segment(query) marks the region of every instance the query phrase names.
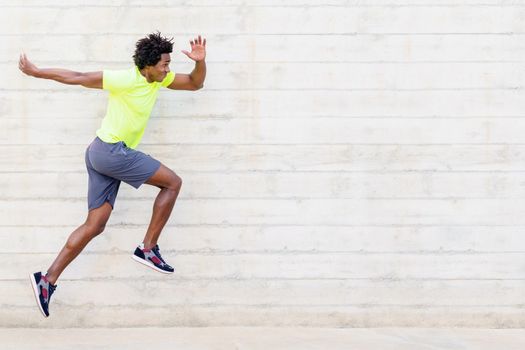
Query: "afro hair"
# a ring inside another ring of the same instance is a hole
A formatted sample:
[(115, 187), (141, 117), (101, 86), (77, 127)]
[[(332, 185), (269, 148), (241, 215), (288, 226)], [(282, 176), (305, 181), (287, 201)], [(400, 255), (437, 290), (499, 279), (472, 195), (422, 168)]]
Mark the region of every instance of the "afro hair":
[(154, 66), (159, 62), (161, 58), (161, 54), (166, 53), (171, 53), (173, 46), (173, 38), (170, 39), (163, 37), (159, 31), (155, 33), (149, 34), (144, 38), (140, 39), (136, 44), (136, 48), (133, 57), (135, 65), (140, 69), (142, 69), (146, 66)]

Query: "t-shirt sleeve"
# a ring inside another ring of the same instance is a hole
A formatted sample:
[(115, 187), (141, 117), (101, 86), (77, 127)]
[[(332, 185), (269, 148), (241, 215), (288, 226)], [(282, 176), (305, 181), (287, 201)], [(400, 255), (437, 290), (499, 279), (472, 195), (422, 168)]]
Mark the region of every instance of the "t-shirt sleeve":
[(130, 75), (130, 70), (103, 70), (103, 89), (108, 90), (112, 92), (117, 92), (124, 91), (132, 87), (133, 83), (133, 77), (131, 73)]
[(174, 80), (175, 76), (175, 73), (170, 71), (167, 75), (163, 80), (161, 83), (162, 88), (163, 87), (166, 87), (170, 85)]

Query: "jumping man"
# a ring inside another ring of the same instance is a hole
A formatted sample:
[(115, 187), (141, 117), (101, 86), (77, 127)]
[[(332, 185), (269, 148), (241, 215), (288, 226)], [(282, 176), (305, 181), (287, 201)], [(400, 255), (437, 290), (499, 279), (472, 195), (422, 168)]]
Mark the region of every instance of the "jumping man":
[(39, 272), (29, 275), (39, 308), (45, 317), (49, 317), (49, 307), (50, 299), (56, 288), (56, 282), (64, 270), (93, 238), (102, 233), (113, 209), (121, 180), (137, 189), (144, 183), (161, 188), (155, 200), (151, 220), (143, 241), (136, 249), (132, 257), (136, 261), (148, 266), (161, 273), (173, 273), (174, 269), (162, 258), (157, 242), (161, 232), (169, 217), (182, 185), (182, 179), (170, 169), (152, 157), (136, 150), (142, 137), (160, 88), (165, 87), (175, 90), (197, 90), (203, 88), (206, 72), (205, 55), (206, 39), (202, 39), (200, 35), (190, 42), (192, 52), (181, 51), (195, 62), (195, 67), (190, 74), (176, 74), (170, 71), (170, 55), (173, 46), (172, 39), (167, 39), (157, 32), (140, 39), (136, 44), (133, 67), (125, 70), (109, 70), (82, 73), (61, 69), (39, 69), (22, 54), (19, 61), (19, 69), (27, 75), (39, 78), (50, 79), (66, 84), (83, 86), (89, 88), (109, 90), (108, 107), (100, 128), (96, 132), (96, 137), (86, 149), (85, 158), (88, 175), (88, 214), (85, 222), (72, 232), (64, 246), (46, 273)]

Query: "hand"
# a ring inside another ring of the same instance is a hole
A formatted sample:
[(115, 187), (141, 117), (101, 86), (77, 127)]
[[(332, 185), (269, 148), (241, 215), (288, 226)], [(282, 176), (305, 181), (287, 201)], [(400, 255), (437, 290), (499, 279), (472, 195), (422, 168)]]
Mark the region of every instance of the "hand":
[(19, 69), (24, 73), (30, 76), (35, 76), (38, 71), (38, 69), (32, 62), (28, 60), (25, 54), (26, 53), (24, 53), (20, 55), (19, 64)]
[(202, 39), (200, 35), (198, 37), (192, 41), (190, 41), (191, 49), (191, 53), (185, 50), (180, 50), (185, 54), (191, 59), (195, 61), (201, 61), (205, 59), (206, 53), (206, 39)]

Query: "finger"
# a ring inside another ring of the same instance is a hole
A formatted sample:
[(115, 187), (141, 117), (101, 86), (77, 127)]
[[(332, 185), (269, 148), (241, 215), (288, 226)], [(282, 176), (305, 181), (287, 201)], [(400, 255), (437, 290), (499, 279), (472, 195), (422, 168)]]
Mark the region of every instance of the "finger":
[(182, 50), (180, 51), (189, 57), (190, 55), (190, 53), (189, 52), (185, 50)]
[(200, 34), (198, 37), (198, 41), (201, 46), (202, 44), (202, 39)]
[(206, 39), (204, 38), (203, 42), (203, 46), (206, 47)]

